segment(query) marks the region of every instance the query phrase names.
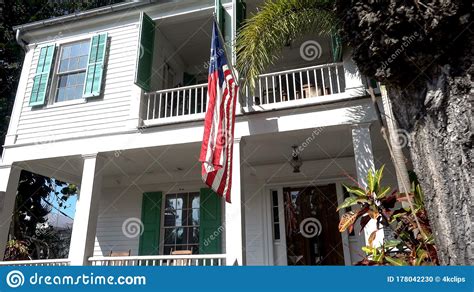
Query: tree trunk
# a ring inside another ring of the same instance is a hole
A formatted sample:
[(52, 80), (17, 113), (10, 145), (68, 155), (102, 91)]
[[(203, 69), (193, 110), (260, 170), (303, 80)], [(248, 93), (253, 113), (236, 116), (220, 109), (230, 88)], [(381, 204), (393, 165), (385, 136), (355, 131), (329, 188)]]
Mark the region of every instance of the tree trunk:
[(444, 265), (474, 265), (472, 220), (473, 212), (472, 200), (474, 193), (472, 182), (472, 164), (474, 158), (472, 144), (474, 135), (473, 128), (472, 108), (473, 96), (471, 76), (472, 68), (466, 73), (460, 74), (447, 66), (434, 68), (424, 72), (430, 79), (425, 85), (420, 82), (404, 88), (389, 88), (389, 96), (392, 100), (394, 113), (401, 129), (406, 130), (412, 162), (425, 195), (425, 203), (434, 235), (440, 261)]

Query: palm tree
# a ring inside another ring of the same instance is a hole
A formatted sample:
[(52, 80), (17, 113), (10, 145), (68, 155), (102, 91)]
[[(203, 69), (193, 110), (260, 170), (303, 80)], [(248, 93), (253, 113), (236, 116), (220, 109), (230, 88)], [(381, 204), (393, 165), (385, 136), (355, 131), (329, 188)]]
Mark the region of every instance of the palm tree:
[(259, 12), (246, 20), (237, 37), (237, 67), (243, 79), (253, 88), (256, 77), (269, 65), (276, 61), (282, 48), (290, 42), (306, 34), (330, 35), (336, 32), (340, 33), (346, 45), (352, 48), (352, 56), (362, 74), (382, 82), (386, 85), (393, 109), (394, 117), (404, 134), (408, 135), (411, 158), (425, 194), (425, 202), (442, 264), (467, 265), (474, 263), (472, 224), (472, 169), (473, 153), (472, 86), (473, 63), (471, 51), (472, 37), (471, 1), (459, 0), (443, 1), (395, 0), (376, 1), (370, 0), (355, 1), (343, 0), (326, 1), (310, 0), (267, 0), (260, 8)]
[(237, 58), (237, 67), (246, 84), (249, 83), (252, 89), (257, 76), (263, 72), (267, 66), (273, 64), (278, 58), (278, 53), (288, 44), (306, 34), (331, 35), (337, 31), (337, 20), (333, 11), (334, 1), (328, 0), (276, 0), (274, 1), (266, 1), (260, 9), (258, 13), (247, 19), (244, 24), (238, 35), (236, 44)]

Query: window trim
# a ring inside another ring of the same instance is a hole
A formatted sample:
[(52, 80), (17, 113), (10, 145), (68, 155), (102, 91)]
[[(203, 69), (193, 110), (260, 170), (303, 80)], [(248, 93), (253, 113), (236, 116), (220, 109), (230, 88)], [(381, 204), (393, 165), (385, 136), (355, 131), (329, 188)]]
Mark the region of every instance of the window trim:
[[(176, 192), (171, 191), (166, 193), (164, 191), (162, 194), (161, 215), (160, 213), (161, 218), (160, 223), (160, 228), (159, 249), (159, 255), (164, 255), (165, 241), (164, 243), (165, 237), (165, 225), (164, 227), (165, 221), (166, 200), (166, 196), (169, 195), (189, 194), (194, 193), (199, 194), (199, 198), (200, 196), (200, 191), (190, 190), (186, 191), (182, 190), (178, 191), (174, 191)], [(199, 220), (200, 220), (202, 219), (200, 213), (199, 214)], [(201, 206), (199, 206), (199, 212), (200, 212), (201, 212)], [(199, 250), (199, 241), (197, 244)], [(201, 225), (201, 221), (200, 222), (199, 227), (199, 229)]]
[[(57, 88), (59, 80), (59, 77), (64, 75), (78, 73), (83, 71), (87, 74), (87, 63), (85, 69), (78, 69), (65, 73), (60, 73), (59, 68), (62, 55), (62, 47), (68, 45), (88, 41), (90, 42), (93, 36), (93, 35), (85, 37), (79, 38), (70, 41), (58, 42), (55, 44), (56, 48), (56, 53), (54, 57), (54, 65), (51, 79), (51, 83), (49, 92), (47, 96), (47, 100), (46, 105), (47, 108), (53, 108), (57, 107), (87, 103), (87, 98), (84, 98), (83, 95), (85, 83), (85, 77), (84, 81), (81, 98), (71, 100), (63, 101), (56, 101), (57, 93)], [(89, 52), (87, 58), (89, 60)]]

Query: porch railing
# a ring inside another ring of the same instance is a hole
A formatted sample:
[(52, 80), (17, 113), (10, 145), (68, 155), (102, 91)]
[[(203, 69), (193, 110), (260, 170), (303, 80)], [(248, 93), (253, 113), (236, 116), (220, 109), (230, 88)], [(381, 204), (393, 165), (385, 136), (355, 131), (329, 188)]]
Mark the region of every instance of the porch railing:
[(69, 260), (67, 259), (46, 259), (42, 260), (29, 260), (9, 261), (2, 261), (0, 262), (0, 266), (69, 266), (70, 264)]
[(168, 122), (174, 121), (178, 122), (183, 120), (196, 119), (202, 118), (207, 108), (207, 84), (196, 85), (176, 88), (147, 93), (145, 95), (145, 102), (146, 106), (145, 121), (161, 121), (165, 120)]
[(89, 261), (92, 266), (220, 266), (225, 265), (225, 254), (210, 254), (208, 255), (167, 255), (145, 256), (134, 256), (112, 257), (93, 257), (89, 258)]
[(343, 93), (345, 90), (345, 83), (343, 63), (334, 63), (309, 67), (276, 72), (260, 75), (256, 83), (253, 95), (249, 87), (245, 88), (244, 96), (246, 96), (245, 102), (247, 107), (289, 102), (299, 100), (306, 100), (310, 98), (315, 98)]
[[(329, 99), (335, 99), (345, 92), (345, 77), (342, 63), (328, 64), (271, 73), (260, 75), (256, 83), (256, 87), (252, 92), (249, 87), (240, 89), (240, 98), (243, 108), (249, 110), (268, 110), (278, 107), (288, 107), (325, 101)], [(145, 93), (145, 106), (144, 121), (145, 125), (163, 124), (183, 121), (198, 120), (204, 118), (207, 107), (207, 84), (194, 85)]]

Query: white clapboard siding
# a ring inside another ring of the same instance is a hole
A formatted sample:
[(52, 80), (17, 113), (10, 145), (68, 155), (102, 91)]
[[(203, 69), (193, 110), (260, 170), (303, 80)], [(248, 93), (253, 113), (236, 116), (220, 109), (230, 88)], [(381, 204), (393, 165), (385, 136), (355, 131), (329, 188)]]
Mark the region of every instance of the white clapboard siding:
[(138, 29), (135, 23), (125, 27), (113, 28), (107, 30), (109, 41), (102, 91), (103, 95), (99, 98), (90, 100), (86, 102), (61, 106), (52, 105), (37, 109), (32, 109), (29, 105), (29, 100), (33, 83), (33, 79), (38, 61), (40, 46), (34, 49), (32, 65), (29, 69), (29, 76), (23, 101), (21, 114), (17, 129), (17, 143), (27, 143), (49, 141), (53, 136), (55, 140), (106, 134), (126, 130), (127, 122), (130, 117), (130, 110), (135, 69), (137, 52)]
[(96, 233), (96, 237), (93, 256), (108, 256), (111, 251), (126, 251), (131, 250), (131, 255), (138, 255), (139, 241), (139, 236), (134, 237), (129, 235), (127, 236), (123, 231), (124, 222), (131, 218), (141, 218), (141, 209), (142, 191), (138, 188), (131, 187), (126, 190), (122, 188), (106, 189), (103, 192), (99, 208), (99, 212)]

